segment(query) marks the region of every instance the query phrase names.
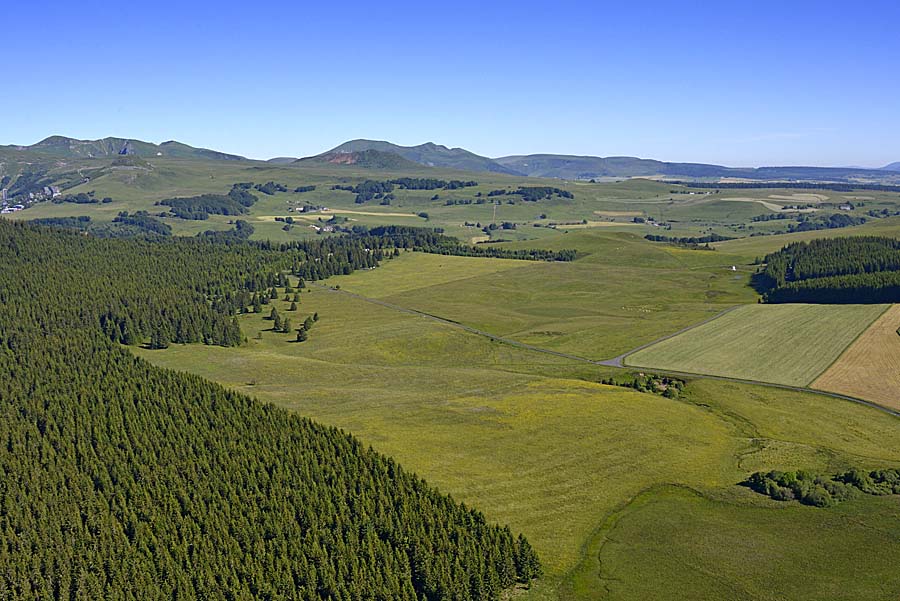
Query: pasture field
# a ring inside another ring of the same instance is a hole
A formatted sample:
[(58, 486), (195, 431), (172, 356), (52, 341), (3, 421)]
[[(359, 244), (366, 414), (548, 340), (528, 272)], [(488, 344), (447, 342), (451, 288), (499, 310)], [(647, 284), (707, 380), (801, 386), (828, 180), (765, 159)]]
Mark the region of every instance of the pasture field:
[[(518, 262), (519, 267), (503, 262), (503, 269), (485, 267), (462, 273), (448, 266), (465, 264), (447, 257), (434, 258), (411, 252), (372, 271), (331, 278), (328, 282), (343, 289), (453, 320), (491, 333), (546, 348), (594, 359), (607, 359), (712, 316), (731, 305), (756, 302), (756, 294), (747, 286), (750, 270), (731, 271), (733, 257), (711, 251), (690, 251), (662, 244), (652, 244), (633, 234), (588, 230), (542, 239), (541, 248), (576, 248), (581, 257), (572, 263)], [(534, 246), (534, 241), (508, 244), (512, 248)], [(451, 280), (444, 274), (455, 274)]]
[[(900, 565), (900, 547), (895, 542), (900, 535), (900, 506), (895, 499), (867, 497), (824, 511), (806, 507), (751, 504), (735, 494), (732, 498), (707, 495), (677, 487), (670, 487), (639, 499), (619, 516), (599, 552), (604, 583), (610, 599), (642, 601), (648, 599), (688, 600), (699, 599), (727, 599), (731, 601), (829, 600), (892, 599), (892, 591), (900, 590), (900, 572), (890, 566)], [(865, 549), (878, 549), (877, 554), (859, 552)], [(865, 522), (859, 522), (859, 515), (866, 515)], [(716, 577), (708, 577), (713, 569)]]
[(625, 362), (631, 366), (728, 377), (806, 387), (833, 363), (850, 344), (885, 311), (886, 305), (773, 305), (745, 305), (712, 321), (660, 342), (626, 357)]
[[(736, 485), (755, 470), (804, 468), (839, 470), (855, 465), (876, 467), (900, 464), (900, 420), (869, 408), (811, 394), (715, 381), (690, 381), (680, 401), (593, 383), (614, 371), (496, 343), (445, 324), (380, 306), (338, 291), (311, 286), (293, 316), (281, 300), (272, 303), (297, 324), (314, 311), (321, 315), (304, 344), (270, 330), (272, 324), (257, 313), (239, 318), (249, 343), (237, 348), (177, 344), (164, 351), (135, 351), (160, 366), (189, 371), (351, 432), (458, 499), (482, 509), (490, 519), (504, 522), (527, 535), (543, 558), (547, 576), (520, 597), (527, 600), (608, 598), (636, 598), (647, 589), (647, 569), (660, 581), (680, 582), (684, 567), (669, 560), (670, 550), (642, 530), (645, 526), (666, 536), (659, 512), (650, 515), (641, 508), (651, 501), (676, 515), (687, 512), (697, 530), (717, 528), (714, 554), (709, 538), (686, 536), (678, 550), (692, 558), (690, 599), (720, 599), (721, 582), (732, 579), (746, 549), (777, 553), (777, 534), (791, 512), (810, 518), (799, 535), (810, 541), (827, 539), (814, 533), (823, 523), (841, 536), (841, 513), (775, 504)], [(365, 283), (371, 295), (389, 295), (403, 272), (418, 273), (445, 292), (479, 278), (497, 277), (527, 268), (489, 265), (492, 261), (408, 253), (374, 270), (340, 279)], [(859, 526), (848, 527), (848, 544), (858, 551), (882, 547), (884, 552), (866, 559), (873, 573), (884, 573), (900, 552), (900, 538), (884, 540), (884, 505), (868, 502), (843, 508)], [(794, 574), (795, 582), (773, 581), (773, 594), (783, 597), (800, 586), (816, 588), (823, 579), (844, 577), (848, 595), (871, 593), (871, 580), (849, 577), (860, 564), (810, 563), (800, 551), (777, 555), (782, 571)], [(735, 582), (751, 584), (767, 577), (762, 560)], [(446, 274), (430, 275), (417, 260), (449, 261)], [(669, 498), (672, 486), (704, 501), (687, 505)], [(888, 580), (880, 598), (892, 599), (900, 589)], [(367, 278), (386, 274), (382, 290)], [(750, 515), (761, 521), (758, 531), (746, 527)]]
[(895, 409), (900, 409), (900, 336), (897, 331), (900, 327), (900, 305), (893, 305), (874, 323), (812, 384), (813, 388), (846, 394), (873, 401)]

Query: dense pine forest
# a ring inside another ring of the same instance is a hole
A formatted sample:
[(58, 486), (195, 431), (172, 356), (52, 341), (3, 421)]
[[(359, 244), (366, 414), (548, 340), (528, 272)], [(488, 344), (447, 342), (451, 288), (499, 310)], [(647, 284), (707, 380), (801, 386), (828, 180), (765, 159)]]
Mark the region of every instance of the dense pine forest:
[(344, 433), (260, 403), (198, 377), (153, 367), (120, 345), (174, 341), (229, 345), (241, 343), (235, 318), (260, 292), (287, 285), (284, 273), (317, 264), (316, 277), (378, 263), (375, 254), (363, 239), (348, 237), (282, 246), (200, 238), (145, 240), (98, 239), (76, 232), (0, 222), (0, 380), (3, 392), (0, 404), (0, 598), (33, 599), (497, 599), (503, 590), (540, 575), (540, 564), (526, 539), (485, 521), (483, 515), (431, 489), (426, 483)]
[(846, 237), (793, 243), (764, 258), (766, 266), (756, 279), (766, 302), (781, 303), (789, 302), (810, 303), (900, 303), (900, 241), (882, 237)]

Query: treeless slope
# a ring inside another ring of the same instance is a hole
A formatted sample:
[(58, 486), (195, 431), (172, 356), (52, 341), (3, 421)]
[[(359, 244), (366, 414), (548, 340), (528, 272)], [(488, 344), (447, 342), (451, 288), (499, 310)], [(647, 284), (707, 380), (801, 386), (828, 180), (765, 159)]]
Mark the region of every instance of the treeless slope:
[(900, 336), (897, 331), (900, 326), (900, 305), (895, 304), (887, 311), (850, 346), (838, 360), (813, 383), (813, 388), (851, 395), (873, 401), (895, 409), (900, 409)]

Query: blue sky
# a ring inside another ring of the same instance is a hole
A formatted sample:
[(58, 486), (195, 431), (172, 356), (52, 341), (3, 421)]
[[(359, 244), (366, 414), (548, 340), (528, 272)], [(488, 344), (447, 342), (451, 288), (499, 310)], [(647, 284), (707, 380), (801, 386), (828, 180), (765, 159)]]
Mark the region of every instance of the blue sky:
[(111, 135), (159, 142), (171, 139), (259, 158), (312, 155), (352, 138), (387, 139), (404, 145), (433, 141), (490, 156), (539, 152), (631, 156), (749, 166), (783, 164), (880, 166), (900, 159), (900, 7), (894, 2), (543, 2), (256, 2), (8, 2), (0, 16), (4, 92), (0, 96), (0, 143), (28, 144), (54, 133), (88, 139)]

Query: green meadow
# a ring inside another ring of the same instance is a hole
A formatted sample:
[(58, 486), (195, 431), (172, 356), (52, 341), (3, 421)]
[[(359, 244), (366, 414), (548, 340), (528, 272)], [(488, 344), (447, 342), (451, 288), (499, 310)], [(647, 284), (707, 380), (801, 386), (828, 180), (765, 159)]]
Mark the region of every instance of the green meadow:
[[(341, 290), (310, 285), (294, 314), (281, 299), (272, 303), (296, 324), (315, 311), (320, 317), (305, 343), (272, 331), (265, 312), (240, 318), (248, 343), (238, 349), (191, 345), (138, 353), (159, 365), (198, 374), (328, 424), (344, 428), (460, 500), (481, 508), (487, 516), (526, 534), (543, 559), (546, 575), (522, 599), (724, 598), (789, 598), (800, 589), (807, 599), (828, 590), (828, 582), (844, 581), (847, 597), (892, 599), (900, 587), (888, 577), (881, 592), (871, 596), (878, 575), (888, 573), (900, 551), (894, 506), (874, 498), (824, 511), (776, 503), (738, 486), (753, 470), (809, 468), (839, 471), (851, 466), (894, 466), (900, 463), (900, 421), (876, 410), (813, 394), (706, 380), (692, 380), (678, 400), (595, 383), (618, 371), (506, 345), (443, 323), (369, 302), (344, 291), (424, 310), (501, 333), (513, 309), (546, 331), (563, 322), (573, 290), (554, 292), (561, 282), (603, 274), (607, 287), (633, 269), (632, 282), (677, 266), (700, 279), (682, 279), (683, 293), (719, 272), (712, 252), (671, 249), (625, 235), (587, 232), (567, 235), (586, 251), (574, 264), (544, 264), (405, 253), (374, 270), (333, 278), (326, 283)], [(855, 551), (880, 548), (878, 556), (814, 562), (800, 549), (782, 552), (787, 523), (797, 524), (796, 539), (805, 544), (830, 543), (842, 537)], [(625, 325), (652, 336), (671, 329), (680, 309), (668, 304)], [(691, 297), (695, 319), (728, 304), (709, 305), (706, 293)], [(579, 307), (614, 308), (622, 300), (595, 294)], [(754, 298), (745, 288), (746, 272), (733, 285), (734, 302)], [(632, 301), (647, 303), (659, 290), (632, 291)], [(747, 549), (755, 550), (761, 559), (741, 571)], [(770, 582), (771, 596), (751, 595), (759, 582)], [(765, 557), (777, 558), (781, 576), (772, 578)], [(854, 580), (864, 561), (874, 576)], [(503, 295), (517, 286), (534, 289), (531, 293)], [(439, 312), (460, 303), (459, 315)], [(597, 353), (612, 353), (619, 347), (609, 343)], [(571, 344), (569, 348), (589, 353), (593, 347)], [(729, 292), (733, 275), (725, 274), (723, 288)], [(410, 302), (431, 297), (436, 306)], [(621, 265), (603, 266), (604, 255)], [(467, 297), (472, 311), (461, 311)], [(645, 331), (635, 325), (651, 321)]]
[[(194, 373), (353, 434), (446, 492), (527, 536), (543, 560), (546, 575), (529, 590), (515, 593), (521, 600), (618, 599), (897, 599), (900, 523), (896, 498), (863, 497), (824, 510), (773, 501), (740, 485), (753, 471), (800, 469), (828, 471), (900, 466), (900, 420), (881, 411), (817, 394), (691, 376), (677, 399), (598, 383), (660, 368), (804, 385), (821, 373), (882, 311), (883, 307), (760, 306), (750, 284), (755, 259), (792, 241), (841, 235), (899, 235), (900, 217), (875, 218), (858, 227), (784, 235), (786, 220), (753, 221), (800, 204), (811, 213), (835, 211), (836, 203), (855, 202), (851, 215), (900, 208), (900, 194), (883, 192), (851, 193), (781, 189), (702, 190), (649, 180), (595, 183), (537, 179), (426, 168), (399, 173), (344, 167), (149, 159), (150, 169), (113, 169), (69, 191), (114, 198), (106, 205), (41, 204), (11, 216), (17, 219), (85, 215), (107, 222), (123, 210), (159, 212), (158, 199), (227, 191), (233, 182), (277, 182), (290, 187), (316, 185), (315, 192), (263, 194), (245, 216), (258, 240), (287, 241), (317, 236), (315, 228), (336, 215), (343, 226), (396, 224), (438, 228), (465, 241), (487, 241), (511, 248), (576, 249), (579, 258), (566, 264), (403, 253), (376, 268), (308, 285), (295, 313), (283, 299), (271, 302), (297, 328), (312, 313), (320, 314), (305, 343), (273, 330), (267, 311), (238, 318), (247, 342), (238, 348), (175, 344), (164, 350), (134, 349), (137, 354), (161, 366)], [(390, 205), (354, 203), (355, 194), (331, 187), (400, 176), (477, 180), (478, 186), (454, 190), (399, 190)], [(614, 358), (739, 306), (708, 323), (629, 356), (630, 368), (618, 369), (514, 346), (394, 307), (422, 312), (508, 339), (594, 361)], [(460, 202), (522, 185), (561, 187), (576, 197), (527, 202), (504, 195), (499, 205)], [(229, 228), (236, 217), (212, 216), (204, 221), (163, 218), (179, 236)], [(740, 237), (702, 250), (646, 241), (646, 235)], [(331, 209), (302, 215), (288, 210), (308, 203)], [(494, 221), (510, 225), (485, 234), (480, 228)], [(668, 227), (634, 222), (635, 218), (662, 220)], [(294, 216), (293, 228), (274, 218)], [(98, 161), (75, 161), (74, 166), (98, 166)]]

